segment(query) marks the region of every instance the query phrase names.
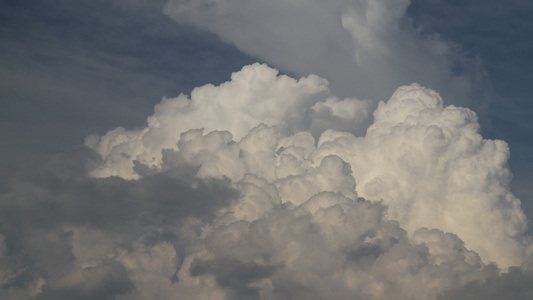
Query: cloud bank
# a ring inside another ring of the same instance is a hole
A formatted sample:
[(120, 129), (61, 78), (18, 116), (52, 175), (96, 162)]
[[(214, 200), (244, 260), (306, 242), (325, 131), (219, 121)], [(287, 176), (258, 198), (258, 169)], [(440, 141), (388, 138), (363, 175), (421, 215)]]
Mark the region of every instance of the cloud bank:
[[(508, 148), (503, 141), (482, 139), (475, 113), (465, 107), (445, 106), (438, 93), (417, 84), (399, 87), (387, 102), (380, 102), (374, 113), (374, 122), (363, 137), (347, 132), (369, 113), (368, 102), (353, 98), (339, 99), (329, 90), (327, 81), (314, 75), (295, 80), (263, 64), (253, 64), (232, 75), (232, 80), (217, 86), (208, 85), (195, 89), (191, 94), (163, 100), (148, 119), (147, 127), (133, 130), (115, 129), (104, 135), (87, 137), (86, 147), (53, 158), (37, 170), (21, 174), (1, 197), (0, 279), (2, 299), (280, 299), (480, 299), (490, 286), (491, 295), (506, 295), (512, 286), (517, 299), (527, 299), (532, 291), (527, 279), (532, 277), (530, 239), (525, 233), (527, 222), (518, 201), (509, 190)], [(327, 128), (334, 122), (338, 129)]]

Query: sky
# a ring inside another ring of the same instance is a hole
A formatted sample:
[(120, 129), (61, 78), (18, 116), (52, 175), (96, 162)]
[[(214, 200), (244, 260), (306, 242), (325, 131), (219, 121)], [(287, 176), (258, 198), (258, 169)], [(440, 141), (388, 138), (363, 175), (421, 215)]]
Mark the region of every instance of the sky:
[(501, 1), (405, 0), (274, 0), (154, 0), (73, 1), (51, 0), (27, 2), (0, 0), (0, 192), (0, 294), (2, 299), (515, 299), (532, 299), (533, 249), (529, 221), (533, 216), (533, 80), (532, 2), (524, 0)]

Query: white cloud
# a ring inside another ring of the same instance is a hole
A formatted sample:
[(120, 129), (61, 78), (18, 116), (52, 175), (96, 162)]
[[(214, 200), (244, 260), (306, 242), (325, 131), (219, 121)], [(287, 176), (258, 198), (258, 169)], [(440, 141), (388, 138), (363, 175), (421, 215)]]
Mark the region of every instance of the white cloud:
[[(276, 126), (282, 135), (286, 136), (313, 127), (313, 132), (319, 134), (338, 118), (345, 119), (336, 129), (348, 130), (361, 122), (368, 116), (370, 103), (355, 98), (340, 100), (334, 97), (330, 98), (330, 94), (327, 81), (314, 75), (310, 75), (297, 80), (284, 75), (278, 75), (278, 71), (261, 64), (252, 64), (233, 74), (231, 80), (218, 86), (207, 85), (193, 90), (190, 99), (184, 95), (174, 98), (167, 98), (155, 107), (154, 115), (148, 118), (148, 126), (138, 130), (127, 130), (123, 128), (117, 128), (100, 137), (90, 135), (86, 140), (85, 144), (100, 153), (107, 165), (92, 172), (94, 176), (103, 177), (115, 175), (127, 178), (136, 178), (137, 174), (133, 173), (134, 159), (145, 165), (159, 167), (161, 163), (161, 150), (166, 148), (175, 149), (181, 133), (191, 129), (204, 128), (206, 132), (228, 130), (237, 142), (253, 128), (262, 123), (271, 126)], [(332, 113), (310, 117), (325, 108), (332, 108)], [(232, 139), (229, 135), (223, 139)], [(356, 119), (346, 119), (352, 116)]]

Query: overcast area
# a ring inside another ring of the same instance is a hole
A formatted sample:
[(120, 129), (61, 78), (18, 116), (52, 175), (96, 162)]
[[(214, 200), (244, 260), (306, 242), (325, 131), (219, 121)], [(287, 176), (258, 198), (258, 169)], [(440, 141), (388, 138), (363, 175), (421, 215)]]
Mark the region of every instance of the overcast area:
[(527, 1), (330, 0), (326, 1), (262, 0), (76, 1), (47, 0), (27, 3), (1, 0), (0, 9), (0, 197), (0, 299), (529, 299), (533, 298), (533, 250), (530, 221), (533, 216), (533, 110), (532, 63), (533, 5)]

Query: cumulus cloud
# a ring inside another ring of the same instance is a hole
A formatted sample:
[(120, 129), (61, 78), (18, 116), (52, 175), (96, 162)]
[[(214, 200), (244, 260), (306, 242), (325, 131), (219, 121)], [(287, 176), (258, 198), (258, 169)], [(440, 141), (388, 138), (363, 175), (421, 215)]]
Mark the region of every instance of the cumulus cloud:
[[(519, 202), (509, 190), (511, 175), (506, 165), (509, 155), (508, 147), (503, 141), (483, 139), (478, 132), (479, 127), (475, 113), (468, 109), (454, 106), (444, 106), (441, 97), (435, 92), (415, 84), (399, 88), (388, 102), (380, 102), (374, 114), (374, 122), (363, 137), (331, 129), (316, 131), (322, 133), (316, 142), (309, 130), (316, 129), (315, 111), (328, 107), (365, 105), (356, 99), (339, 100), (331, 96), (325, 81), (315, 76), (295, 80), (285, 76), (278, 76), (276, 71), (264, 65), (255, 64), (233, 74), (232, 80), (217, 87), (207, 86), (195, 90), (189, 103), (184, 95), (174, 99), (165, 99), (148, 120), (148, 127), (134, 131), (114, 130), (101, 137), (91, 137), (86, 144), (101, 154), (105, 161), (92, 173), (98, 176), (118, 175), (127, 178), (137, 178), (134, 165), (143, 163), (156, 170), (181, 163), (198, 166), (197, 175), (203, 178), (228, 178), (237, 183), (249, 172), (274, 183), (281, 197), (297, 205), (321, 191), (340, 192), (354, 200), (356, 191), (367, 200), (381, 201), (388, 206), (388, 214), (410, 233), (422, 227), (436, 228), (455, 233), (487, 261), (498, 262), (501, 266), (517, 265), (525, 255), (529, 240), (519, 238), (525, 232), (527, 223)], [(207, 116), (205, 129), (195, 129), (203, 120), (202, 115)], [(350, 115), (349, 108), (339, 110)], [(265, 85), (274, 90), (267, 93)]]
[[(192, 95), (163, 100), (148, 119), (146, 127), (133, 130), (115, 129), (104, 135), (87, 137), (86, 146), (50, 159), (42, 166), (22, 173), (10, 183), (10, 191), (0, 196), (0, 274), (2, 299), (171, 299), (177, 296), (186, 299), (454, 299), (482, 297), (491, 286), (491, 295), (513, 295), (526, 299), (532, 291), (529, 282), (532, 258), (530, 238), (525, 235), (527, 221), (520, 208), (520, 203), (509, 190), (508, 148), (504, 142), (484, 139), (478, 132), (477, 116), (470, 109), (446, 105), (436, 92), (416, 84), (400, 87), (387, 102), (380, 102), (374, 113), (374, 122), (363, 136), (356, 136), (348, 130), (367, 116), (367, 102), (352, 98), (340, 99), (328, 90), (327, 81), (313, 75), (296, 80), (264, 65), (254, 64), (232, 75), (232, 80), (217, 86), (208, 85), (194, 90)], [(338, 129), (327, 129), (329, 123), (340, 124)]]
[(527, 287), (533, 279), (533, 273), (530, 271), (524, 271), (519, 268), (511, 268), (508, 273), (503, 274), (500, 276), (491, 276), (483, 282), (473, 282), (459, 288), (444, 293), (438, 298), (439, 300), (454, 299), (462, 300), (463, 299), (487, 299), (491, 300), (502, 299), (508, 299), (525, 300), (533, 298), (533, 290)]

